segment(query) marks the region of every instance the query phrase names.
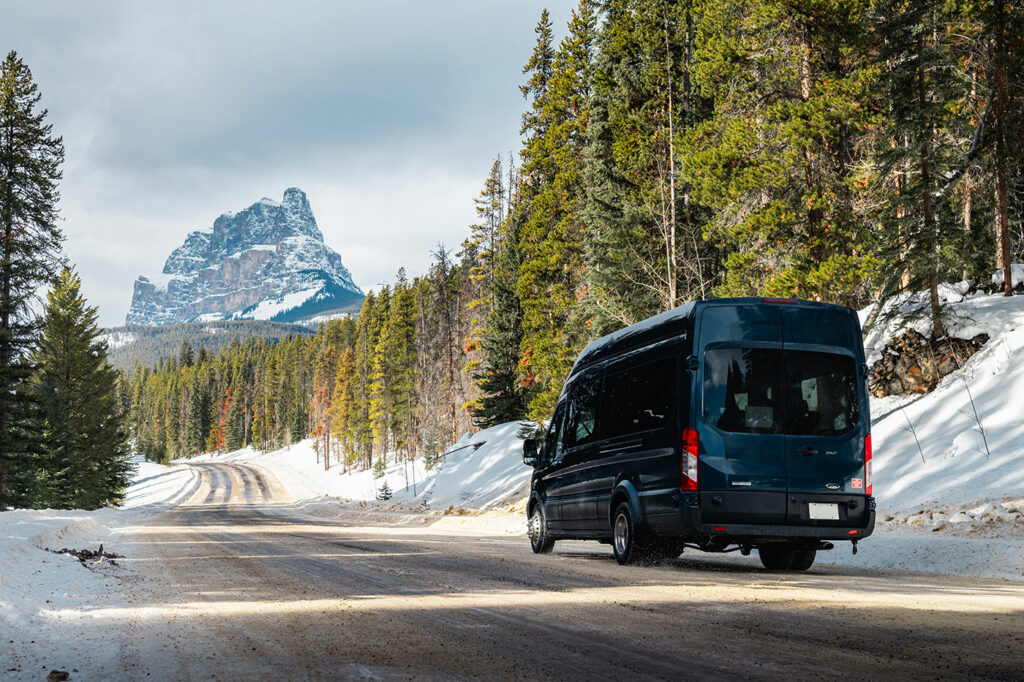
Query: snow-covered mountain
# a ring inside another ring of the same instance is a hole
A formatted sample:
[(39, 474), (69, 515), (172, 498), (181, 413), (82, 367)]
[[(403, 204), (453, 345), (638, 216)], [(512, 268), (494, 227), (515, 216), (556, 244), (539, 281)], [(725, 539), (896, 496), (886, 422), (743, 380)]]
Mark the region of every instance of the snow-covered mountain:
[(294, 321), (325, 313), (358, 309), (364, 295), (342, 263), (340, 255), (325, 244), (304, 191), (289, 187), (280, 202), (265, 198), (238, 213), (225, 213), (216, 219), (211, 230), (193, 232), (169, 256), (160, 275), (154, 277), (140, 276), (135, 283), (131, 308), (126, 319), (127, 324), (160, 325), (180, 322), (243, 319)]

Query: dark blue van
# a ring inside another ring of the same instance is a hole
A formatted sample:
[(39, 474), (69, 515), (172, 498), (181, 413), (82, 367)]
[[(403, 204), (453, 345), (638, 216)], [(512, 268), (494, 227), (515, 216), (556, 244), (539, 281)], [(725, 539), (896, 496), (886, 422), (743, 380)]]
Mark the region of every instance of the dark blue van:
[(593, 539), (611, 544), (618, 563), (625, 564), (678, 556), (686, 546), (713, 552), (740, 550), (745, 556), (755, 547), (766, 569), (807, 570), (819, 550), (831, 549), (836, 540), (858, 541), (872, 534), (875, 516), (871, 477), (871, 443), (865, 359), (858, 316), (847, 307), (805, 301), (760, 298), (695, 301), (599, 339), (584, 348), (568, 377), (544, 439), (524, 442), (524, 462), (534, 467), (528, 508), (529, 534), (534, 552), (549, 552), (557, 539)]

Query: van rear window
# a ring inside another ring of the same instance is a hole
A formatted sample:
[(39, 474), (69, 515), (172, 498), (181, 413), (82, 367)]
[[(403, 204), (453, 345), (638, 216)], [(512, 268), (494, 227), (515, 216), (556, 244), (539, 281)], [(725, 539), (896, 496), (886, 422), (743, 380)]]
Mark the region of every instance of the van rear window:
[(704, 389), (704, 418), (723, 431), (749, 433), (783, 433), (793, 435), (837, 435), (845, 432), (857, 424), (857, 386), (854, 359), (844, 355), (805, 351), (784, 351), (777, 349), (712, 349), (705, 354)]

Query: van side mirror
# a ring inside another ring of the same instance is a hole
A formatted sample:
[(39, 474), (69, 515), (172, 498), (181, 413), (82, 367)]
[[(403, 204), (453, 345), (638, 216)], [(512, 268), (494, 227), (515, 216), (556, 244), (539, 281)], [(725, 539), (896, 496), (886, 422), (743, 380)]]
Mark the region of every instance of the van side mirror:
[(523, 463), (532, 467), (536, 467), (539, 465), (540, 461), (538, 450), (538, 442), (534, 439), (525, 439), (523, 442)]

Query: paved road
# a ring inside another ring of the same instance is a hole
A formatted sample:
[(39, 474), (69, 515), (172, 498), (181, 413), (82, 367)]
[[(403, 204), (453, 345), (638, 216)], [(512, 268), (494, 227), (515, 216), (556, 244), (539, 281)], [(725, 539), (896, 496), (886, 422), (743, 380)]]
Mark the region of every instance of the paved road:
[(201, 464), (202, 485), (190, 501), (135, 530), (118, 548), (133, 576), (130, 608), (98, 605), (92, 615), (112, 633), (132, 633), (121, 658), (124, 678), (227, 679), (571, 679), (902, 678), (1021, 678), (1024, 673), (1024, 586), (826, 568), (796, 575), (763, 571), (755, 557), (725, 565), (688, 553), (670, 564), (654, 567), (619, 567), (605, 545), (560, 542), (553, 555), (533, 556), (525, 538), (453, 535), (430, 528), (376, 527), (312, 518), (284, 503), (279, 485), (266, 473), (242, 464)]

